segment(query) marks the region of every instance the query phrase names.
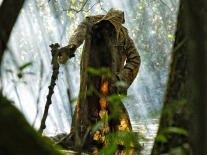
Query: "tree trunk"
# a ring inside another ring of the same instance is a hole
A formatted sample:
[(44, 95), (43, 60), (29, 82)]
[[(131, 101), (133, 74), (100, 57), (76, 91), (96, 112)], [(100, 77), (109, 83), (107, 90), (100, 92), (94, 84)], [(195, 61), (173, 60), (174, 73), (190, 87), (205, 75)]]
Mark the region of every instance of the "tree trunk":
[(192, 140), (193, 144), (193, 150), (195, 155), (206, 155), (207, 153), (207, 96), (207, 0), (196, 0), (198, 1), (188, 0), (190, 1), (185, 0), (186, 12), (188, 19), (185, 26), (187, 31), (189, 40), (188, 43), (187, 50), (189, 53), (190, 64), (192, 80), (192, 86), (191, 93), (193, 106), (194, 116), (193, 123), (191, 127), (192, 131), (190, 136)]
[(185, 131), (189, 131), (191, 123), (191, 109), (190, 104), (188, 104), (189, 99), (188, 92), (190, 85), (189, 73), (188, 66), (188, 56), (186, 44), (188, 40), (185, 31), (184, 25), (186, 17), (184, 11), (185, 7), (181, 1), (177, 25), (177, 30), (175, 36), (176, 37), (172, 54), (172, 62), (170, 68), (170, 72), (167, 87), (166, 94), (164, 100), (162, 114), (161, 112), (160, 125), (158, 131), (157, 137), (152, 150), (152, 155), (159, 155), (163, 153), (172, 152), (174, 147), (174, 149), (179, 149), (177, 148), (183, 149), (187, 145), (189, 145), (189, 138), (186, 136)]
[(180, 151), (185, 154), (190, 154), (203, 155), (207, 154), (207, 136), (206, 132), (207, 127), (206, 123), (207, 103), (206, 91), (207, 83), (207, 73), (206, 54), (207, 50), (206, 46), (207, 40), (207, 2), (202, 0), (196, 1), (191, 0), (189, 1), (185, 0), (181, 2), (177, 27), (176, 38), (172, 55), (172, 60), (171, 69), (168, 82), (167, 90), (164, 101), (164, 105), (161, 117), (157, 136), (152, 151), (152, 155), (159, 155), (163, 153), (171, 153), (176, 151)]
[(3, 53), (6, 48), (7, 43), (9, 39), (10, 34), (18, 16), (19, 12), (22, 7), (24, 3), (24, 0), (17, 0), (19, 1), (11, 0), (4, 0), (0, 8), (0, 63), (3, 55)]
[(29, 124), (21, 113), (21, 112), (16, 109), (12, 104), (11, 101), (7, 100), (2, 94), (1, 91), (0, 94), (0, 125), (0, 154), (7, 155), (23, 155), (21, 154), (40, 155), (46, 154), (57, 155), (61, 153), (56, 150), (44, 140), (43, 139), (40, 134), (37, 133)]

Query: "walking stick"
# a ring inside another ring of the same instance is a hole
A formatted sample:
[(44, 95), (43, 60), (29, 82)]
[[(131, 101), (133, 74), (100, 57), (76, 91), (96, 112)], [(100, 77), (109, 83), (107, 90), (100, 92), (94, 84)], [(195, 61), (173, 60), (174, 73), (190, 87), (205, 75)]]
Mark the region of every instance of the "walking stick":
[(57, 60), (59, 53), (58, 48), (61, 46), (57, 43), (50, 45), (51, 49), (52, 61), (53, 68), (53, 72), (51, 77), (51, 81), (49, 87), (48, 86), (49, 90), (48, 95), (47, 94), (47, 99), (46, 103), (45, 108), (41, 122), (41, 123), (40, 127), (38, 131), (42, 134), (43, 130), (47, 127), (46, 126), (45, 124), (48, 113), (49, 107), (52, 103), (51, 99), (52, 95), (54, 92), (54, 87), (56, 84), (55, 82), (58, 76), (59, 70), (59, 64)]

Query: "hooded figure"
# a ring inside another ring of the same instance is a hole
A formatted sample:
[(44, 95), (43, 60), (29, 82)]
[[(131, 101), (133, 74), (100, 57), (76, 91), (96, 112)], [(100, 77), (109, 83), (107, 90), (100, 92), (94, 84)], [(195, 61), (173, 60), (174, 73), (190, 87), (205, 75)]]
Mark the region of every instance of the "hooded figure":
[[(71, 135), (75, 132), (80, 133), (80, 136), (84, 136), (85, 132), (93, 125), (102, 119), (105, 120), (101, 127), (91, 136), (95, 140), (100, 140), (105, 133), (116, 131), (131, 131), (132, 129), (128, 113), (123, 103), (119, 101), (114, 103), (107, 100), (107, 97), (113, 95), (126, 94), (127, 90), (137, 75), (140, 65), (140, 57), (131, 38), (129, 37), (127, 29), (121, 25), (125, 22), (124, 17), (124, 12), (113, 8), (108, 11), (107, 15), (88, 16), (80, 23), (74, 33), (70, 38), (68, 46), (61, 48), (62, 51), (69, 51), (74, 53), (77, 48), (84, 42), (83, 50), (81, 58), (80, 69), (80, 88), (79, 95), (72, 122)], [(70, 58), (63, 52), (63, 54), (59, 58), (59, 62), (63, 64)], [(105, 74), (100, 75), (98, 71), (103, 71)], [(91, 72), (95, 70), (95, 73)]]

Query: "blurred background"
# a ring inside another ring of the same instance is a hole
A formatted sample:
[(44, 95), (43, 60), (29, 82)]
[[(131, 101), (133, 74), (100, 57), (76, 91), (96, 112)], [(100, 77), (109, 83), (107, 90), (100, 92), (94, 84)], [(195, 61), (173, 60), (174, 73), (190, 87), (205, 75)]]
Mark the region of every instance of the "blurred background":
[[(170, 55), (174, 40), (174, 36), (179, 0), (139, 0), (135, 1), (117, 0), (110, 1), (106, 0), (26, 0), (11, 34), (3, 60), (1, 68), (1, 85), (3, 92), (24, 115), (28, 121), (35, 129), (39, 128), (45, 105), (52, 72), (51, 57), (49, 44), (58, 43), (62, 46), (66, 46), (68, 41), (78, 24), (82, 21), (85, 16), (90, 15), (105, 14), (112, 7), (125, 11), (125, 22), (124, 26), (129, 30), (130, 37), (133, 39), (136, 46), (141, 57), (141, 67), (137, 77), (128, 91), (128, 98), (123, 101), (130, 115), (133, 125), (133, 129), (149, 136), (152, 131), (152, 138), (156, 131), (163, 98), (165, 92), (170, 60)], [(46, 123), (47, 127), (44, 131), (44, 135), (53, 135), (59, 133), (70, 131), (71, 115), (71, 106), (74, 110), (75, 99), (77, 98), (79, 89), (79, 68), (80, 58), (82, 50), (82, 45), (76, 52), (76, 57), (69, 60), (65, 65), (61, 65), (60, 71), (54, 93), (52, 97), (52, 105), (50, 106), (49, 113)], [(71, 104), (68, 99), (67, 89), (69, 88), (73, 102)]]

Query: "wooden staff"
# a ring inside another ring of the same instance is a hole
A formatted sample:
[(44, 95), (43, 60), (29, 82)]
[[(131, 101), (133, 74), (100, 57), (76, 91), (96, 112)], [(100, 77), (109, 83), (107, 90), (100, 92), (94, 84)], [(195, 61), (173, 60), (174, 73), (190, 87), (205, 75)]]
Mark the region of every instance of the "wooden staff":
[(57, 59), (59, 55), (58, 47), (59, 49), (60, 45), (57, 43), (50, 45), (51, 49), (52, 61), (53, 68), (53, 72), (51, 77), (51, 81), (49, 87), (48, 86), (49, 90), (48, 95), (47, 94), (47, 99), (45, 107), (44, 113), (42, 118), (40, 127), (38, 131), (39, 132), (42, 134), (43, 130), (46, 128), (46, 124), (45, 124), (47, 116), (48, 116), (48, 113), (49, 107), (52, 103), (51, 99), (52, 95), (54, 92), (54, 87), (56, 84), (55, 82), (58, 77), (59, 69), (59, 64)]

